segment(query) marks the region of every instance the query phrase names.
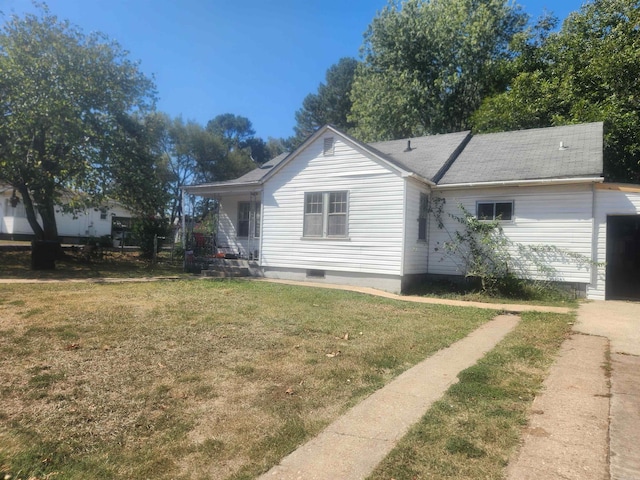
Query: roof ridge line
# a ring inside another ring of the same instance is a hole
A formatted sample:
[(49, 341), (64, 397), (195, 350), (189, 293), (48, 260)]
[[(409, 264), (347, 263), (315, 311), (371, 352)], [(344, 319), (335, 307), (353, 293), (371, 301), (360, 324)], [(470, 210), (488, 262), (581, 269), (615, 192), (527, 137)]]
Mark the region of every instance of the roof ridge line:
[(470, 130), (465, 137), (455, 149), (447, 160), (433, 177), (432, 179), (433, 183), (437, 185), (451, 167), (455, 161), (466, 147), (470, 141), (473, 136)]

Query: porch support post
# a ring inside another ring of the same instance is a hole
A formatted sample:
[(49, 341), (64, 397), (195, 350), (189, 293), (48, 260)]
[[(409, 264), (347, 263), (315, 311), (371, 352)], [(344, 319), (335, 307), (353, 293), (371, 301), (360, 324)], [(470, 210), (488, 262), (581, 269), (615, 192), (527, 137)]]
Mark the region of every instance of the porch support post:
[(181, 224), (182, 230), (181, 234), (182, 244), (183, 250), (186, 250), (186, 198), (186, 194), (184, 190), (181, 191), (182, 199), (182, 226)]

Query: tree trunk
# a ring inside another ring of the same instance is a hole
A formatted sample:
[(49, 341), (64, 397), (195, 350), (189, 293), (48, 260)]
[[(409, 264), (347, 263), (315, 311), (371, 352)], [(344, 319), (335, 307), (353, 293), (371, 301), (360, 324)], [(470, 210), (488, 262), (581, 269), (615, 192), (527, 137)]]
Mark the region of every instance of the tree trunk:
[(43, 240), (54, 241), (58, 241), (58, 236), (57, 225), (55, 215), (55, 206), (52, 201), (48, 201), (44, 204), (39, 206), (39, 212), (42, 219), (43, 225)]
[(16, 187), (20, 193), (24, 204), (28, 222), (30, 226), (34, 233), (35, 240), (44, 240), (44, 230), (40, 225), (37, 220), (37, 214), (32, 200), (28, 190), (25, 185), (20, 185)]

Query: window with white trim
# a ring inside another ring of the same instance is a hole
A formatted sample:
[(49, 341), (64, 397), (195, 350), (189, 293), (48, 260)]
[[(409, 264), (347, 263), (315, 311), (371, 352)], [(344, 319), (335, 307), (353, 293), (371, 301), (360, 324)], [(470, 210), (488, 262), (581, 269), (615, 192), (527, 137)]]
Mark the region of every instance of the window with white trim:
[(476, 205), (476, 217), (480, 220), (492, 221), (496, 220), (503, 221), (513, 221), (514, 201), (503, 201), (499, 202), (495, 201), (479, 201)]
[(334, 191), (330, 192), (305, 192), (303, 237), (326, 238), (343, 238), (347, 236), (348, 228), (348, 191)]
[(260, 202), (253, 202), (254, 211), (251, 210), (251, 202), (238, 202), (238, 223), (237, 236), (243, 238), (248, 238), (251, 230), (253, 227), (253, 238), (260, 238), (260, 214), (261, 206)]
[(427, 227), (428, 205), (428, 195), (421, 192), (420, 197), (419, 213), (418, 220), (418, 240), (427, 240)]

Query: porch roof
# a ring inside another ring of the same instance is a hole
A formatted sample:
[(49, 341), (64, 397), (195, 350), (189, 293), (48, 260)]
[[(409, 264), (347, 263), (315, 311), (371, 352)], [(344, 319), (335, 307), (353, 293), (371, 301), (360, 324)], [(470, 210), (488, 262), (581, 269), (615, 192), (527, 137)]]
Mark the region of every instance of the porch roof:
[(187, 193), (204, 197), (214, 197), (233, 194), (247, 194), (260, 191), (262, 190), (262, 180), (271, 170), (274, 167), (284, 160), (290, 153), (284, 153), (274, 158), (255, 169), (236, 179), (232, 180), (185, 186), (183, 190)]

